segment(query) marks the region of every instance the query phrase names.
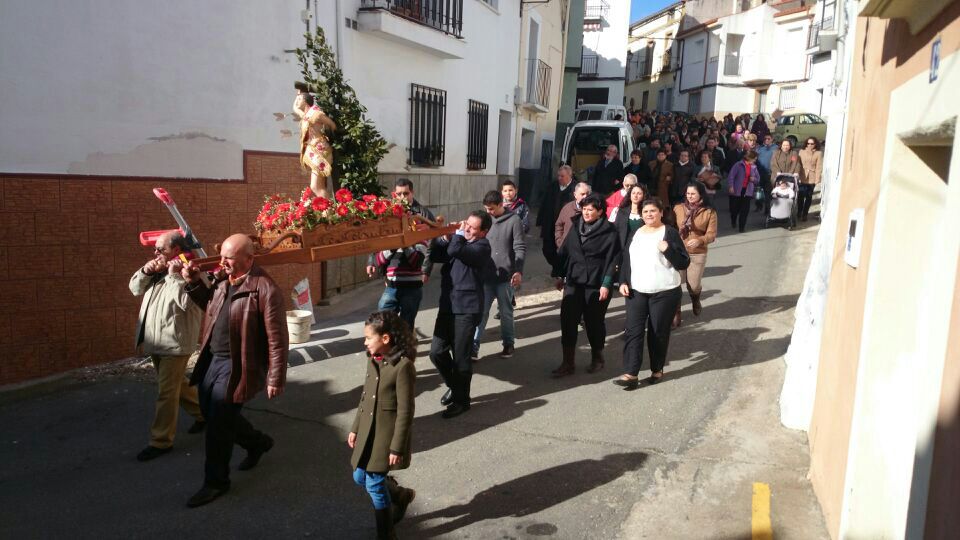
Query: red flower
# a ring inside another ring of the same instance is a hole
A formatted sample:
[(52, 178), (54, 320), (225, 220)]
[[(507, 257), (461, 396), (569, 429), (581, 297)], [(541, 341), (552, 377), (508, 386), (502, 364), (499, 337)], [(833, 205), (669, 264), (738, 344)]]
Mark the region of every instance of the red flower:
[(362, 200), (367, 203), (371, 203), (377, 200), (378, 198), (376, 195), (368, 194), (362, 196)]
[(323, 211), (328, 209), (330, 205), (330, 201), (323, 197), (317, 197), (313, 199), (311, 205), (312, 209), (318, 211)]
[(402, 205), (398, 204), (394, 204), (392, 208), (393, 213), (395, 216), (400, 217), (404, 214), (404, 209)]
[(336, 201), (341, 203), (345, 203), (349, 202), (353, 200), (353, 195), (349, 190), (345, 188), (340, 188), (342, 189), (336, 191), (335, 196)]
[(280, 212), (285, 212), (289, 211), (291, 207), (291, 203), (285, 203), (278, 205), (277, 210)]
[(336, 213), (341, 217), (346, 216), (349, 212), (349, 208), (344, 204), (339, 204), (336, 209)]
[(271, 204), (270, 201), (266, 201), (268, 202), (265, 202), (261, 210), (262, 213), (268, 212), (271, 208)]
[(388, 209), (388, 205), (385, 201), (381, 200), (376, 200), (373, 204), (372, 210), (375, 215), (380, 216), (384, 214)]
[(368, 210), (368, 206), (366, 202), (362, 201), (357, 201), (354, 203), (354, 207), (359, 211), (364, 212)]
[(314, 195), (310, 187), (306, 187), (301, 197), (301, 201), (307, 201), (311, 199)]
[(304, 217), (306, 213), (306, 208), (303, 201), (297, 204), (297, 208), (293, 215), (294, 219), (300, 219)]

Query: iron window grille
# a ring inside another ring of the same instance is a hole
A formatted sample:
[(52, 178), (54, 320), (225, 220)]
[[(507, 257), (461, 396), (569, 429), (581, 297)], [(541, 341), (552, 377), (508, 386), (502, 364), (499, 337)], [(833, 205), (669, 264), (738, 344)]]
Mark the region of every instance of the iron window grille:
[(599, 59), (597, 55), (589, 54), (583, 54), (581, 60), (581, 71), (580, 73), (581, 77), (598, 77), (598, 65)]
[(473, 100), (469, 100), (468, 109), (468, 131), (467, 154), (467, 170), (482, 170), (486, 168), (489, 115), (489, 105)]
[(410, 165), (439, 167), (444, 165), (445, 151), (445, 127), (447, 96), (447, 91), (416, 84), (411, 84), (411, 108), (410, 143), (408, 161)]
[(530, 59), (528, 65), (526, 102), (544, 107), (549, 107), (549, 94), (552, 70), (550, 66), (541, 60), (537, 59)]

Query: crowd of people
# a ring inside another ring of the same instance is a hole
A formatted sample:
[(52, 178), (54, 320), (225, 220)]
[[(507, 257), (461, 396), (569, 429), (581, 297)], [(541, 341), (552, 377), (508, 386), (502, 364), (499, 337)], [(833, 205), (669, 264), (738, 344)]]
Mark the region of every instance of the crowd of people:
[[(566, 377), (576, 373), (576, 347), (582, 328), (591, 351), (588, 374), (605, 369), (606, 311), (616, 293), (624, 297), (626, 309), (622, 372), (612, 382), (629, 390), (663, 381), (671, 331), (681, 325), (682, 286), (686, 285), (694, 316), (702, 314), (700, 298), (709, 244), (716, 240), (718, 213), (714, 205), (725, 177), (732, 225), (742, 232), (757, 192), (782, 197), (783, 186), (770, 184), (780, 174), (797, 175), (801, 217), (806, 217), (822, 161), (815, 138), (806, 140), (804, 149), (796, 153), (788, 140), (777, 146), (761, 121), (747, 128), (743, 119), (712, 120), (631, 114), (637, 146), (624, 166), (613, 146), (606, 151), (588, 181), (575, 182), (570, 166), (560, 166), (556, 181), (543, 189), (536, 218), (543, 253), (561, 296), (559, 321), (561, 362), (551, 376)], [(516, 335), (514, 324), (515, 292), (523, 283), (531, 209), (517, 194), (517, 186), (509, 180), (483, 197), (482, 206), (459, 223), (456, 232), (427, 242), (371, 254), (366, 268), (370, 277), (381, 277), (385, 286), (376, 310), (365, 322), (366, 379), (348, 439), (354, 481), (368, 492), (374, 507), (378, 538), (395, 538), (394, 528), (417, 492), (400, 486), (388, 472), (408, 467), (415, 400), (416, 317), (434, 265), (439, 264), (441, 293), (428, 356), (447, 387), (440, 399), (443, 419), (452, 419), (470, 410), (473, 367), (495, 299), (503, 358), (514, 356)], [(156, 366), (158, 394), (149, 444), (136, 458), (147, 462), (171, 451), (180, 406), (196, 419), (188, 432), (205, 434), (204, 484), (186, 503), (191, 507), (206, 505), (230, 490), (229, 466), (234, 444), (248, 451), (238, 469), (251, 470), (274, 445), (273, 438), (255, 429), (242, 415), (243, 404), (265, 390), (269, 399), (282, 394), (286, 379), (288, 341), (283, 294), (265, 270), (255, 264), (253, 243), (247, 235), (232, 235), (221, 244), (221, 271), (209, 277), (182, 256), (190, 247), (177, 231), (157, 239), (154, 256), (131, 276), (130, 291), (142, 298), (137, 341)], [(406, 199), (410, 211), (433, 221), (432, 213), (415, 199), (413, 182), (404, 178), (395, 181), (393, 196)], [(188, 381), (185, 373), (189, 356), (197, 355), (197, 364)], [(645, 342), (650, 376), (640, 380)]]

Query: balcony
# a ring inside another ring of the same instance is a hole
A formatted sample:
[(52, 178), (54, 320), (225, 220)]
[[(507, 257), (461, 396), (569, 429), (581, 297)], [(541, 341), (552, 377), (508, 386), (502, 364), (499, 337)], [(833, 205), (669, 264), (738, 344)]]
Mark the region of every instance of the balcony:
[(580, 78), (594, 78), (598, 77), (598, 71), (599, 59), (598, 55), (592, 54), (582, 54), (581, 61)]
[(527, 76), (527, 85), (524, 102), (524, 106), (541, 113), (545, 113), (549, 111), (549, 96), (552, 72), (552, 68), (541, 60), (537, 59), (528, 59)]
[(836, 47), (837, 32), (833, 29), (834, 25), (832, 17), (831, 19), (826, 19), (810, 26), (807, 45), (807, 54), (817, 54), (829, 52)]
[(466, 46), (462, 39), (462, 30), (463, 0), (363, 0), (357, 17), (360, 31), (368, 32), (382, 38), (411, 47), (423, 50), (444, 59), (458, 59), (463, 58)]
[(600, 30), (602, 27), (602, 23), (609, 10), (609, 6), (605, 0), (587, 0), (585, 7), (583, 24), (585, 30)]

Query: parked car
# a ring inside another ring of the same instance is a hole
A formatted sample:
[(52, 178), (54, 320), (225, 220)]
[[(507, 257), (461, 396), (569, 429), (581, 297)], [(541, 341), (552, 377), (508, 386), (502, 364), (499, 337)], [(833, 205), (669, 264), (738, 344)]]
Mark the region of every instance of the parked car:
[(629, 155), (634, 149), (632, 134), (632, 127), (627, 121), (598, 120), (578, 121), (567, 130), (561, 155), (561, 164), (570, 165), (573, 169), (575, 178), (579, 181), (588, 181), (595, 166), (610, 144), (617, 145), (621, 161), (629, 162)]
[(627, 121), (628, 119), (626, 108), (618, 105), (600, 104), (581, 104), (575, 111), (575, 121), (598, 120), (617, 120), (618, 115), (620, 120)]
[(819, 116), (811, 113), (801, 112), (785, 113), (777, 120), (777, 124), (774, 132), (778, 140), (789, 139), (796, 149), (798, 142), (812, 136), (823, 142), (826, 136), (827, 126), (826, 122)]

